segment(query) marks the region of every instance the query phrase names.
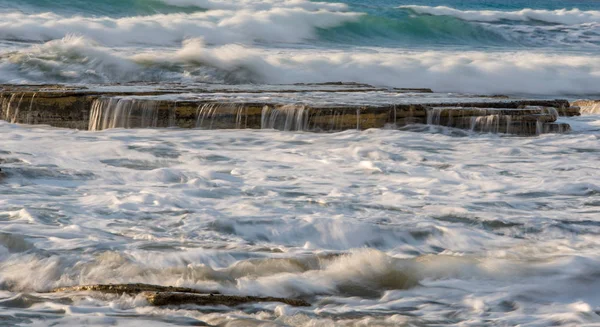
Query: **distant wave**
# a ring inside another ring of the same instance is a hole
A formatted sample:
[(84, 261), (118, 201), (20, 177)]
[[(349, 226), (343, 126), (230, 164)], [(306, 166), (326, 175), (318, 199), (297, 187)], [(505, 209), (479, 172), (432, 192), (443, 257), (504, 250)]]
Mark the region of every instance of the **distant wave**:
[(301, 8), (307, 10), (321, 10), (344, 11), (348, 9), (347, 5), (342, 3), (309, 1), (305, 0), (296, 0), (292, 1), (286, 0), (238, 0), (234, 1), (212, 0), (158, 0), (168, 5), (184, 7), (195, 7), (210, 10), (238, 10), (242, 9), (263, 10), (267, 10), (275, 7), (282, 8)]
[[(59, 39), (73, 34), (84, 36), (106, 46), (178, 46), (183, 40), (201, 37), (209, 44), (220, 45), (233, 43), (270, 45), (277, 44), (342, 45), (400, 47), (456, 46), (531, 47), (557, 47), (600, 48), (600, 12), (583, 12), (576, 9), (568, 11), (523, 10), (516, 12), (484, 11), (461, 11), (446, 7), (405, 6), (400, 9), (391, 9), (376, 16), (358, 12), (350, 12), (345, 4), (316, 2), (275, 0), (267, 1), (245, 0), (236, 2), (209, 0), (162, 0), (170, 6), (193, 6), (196, 10), (171, 13), (119, 17), (74, 15), (51, 13), (4, 12), (0, 24), (0, 40), (31, 42), (46, 42)], [(544, 19), (548, 22), (587, 22), (579, 25), (527, 24), (528, 19)], [(502, 23), (507, 19), (513, 19), (511, 24)]]
[(470, 10), (465, 11), (443, 6), (432, 7), (428, 6), (412, 5), (405, 5), (398, 8), (410, 10), (418, 14), (424, 14), (438, 16), (452, 16), (466, 21), (487, 22), (512, 21), (518, 21), (522, 22), (535, 21), (555, 24), (572, 25), (590, 23), (600, 23), (600, 11), (583, 11), (578, 9), (544, 10), (524, 9), (517, 11)]
[(90, 37), (103, 44), (113, 46), (137, 44), (166, 45), (180, 43), (183, 39), (202, 36), (209, 42), (215, 44), (260, 42), (261, 41), (271, 42), (294, 43), (314, 37), (317, 28), (327, 28), (358, 19), (360, 13), (336, 12), (324, 10), (312, 11), (301, 8), (275, 8), (259, 11), (240, 10), (236, 11), (222, 10), (199, 12), (189, 14), (181, 13), (117, 18), (101, 17), (66, 16), (50, 13), (28, 15), (18, 12), (4, 13), (0, 22), (0, 39), (35, 41), (48, 41), (62, 38), (70, 34), (78, 34)]

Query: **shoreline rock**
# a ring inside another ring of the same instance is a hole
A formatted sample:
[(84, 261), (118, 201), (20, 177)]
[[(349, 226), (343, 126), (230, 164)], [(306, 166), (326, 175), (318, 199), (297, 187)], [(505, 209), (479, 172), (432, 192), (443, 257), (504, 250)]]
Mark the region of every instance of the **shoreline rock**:
[(202, 306), (216, 306), (220, 305), (229, 306), (236, 306), (249, 303), (270, 302), (278, 302), (297, 307), (308, 307), (312, 305), (305, 300), (290, 298), (268, 297), (242, 296), (236, 295), (225, 295), (221, 294), (217, 291), (203, 291), (189, 288), (144, 284), (108, 284), (88, 285), (56, 288), (50, 291), (50, 293), (91, 292), (98, 292), (106, 294), (121, 294), (136, 295), (140, 294), (145, 297), (150, 304), (154, 306), (184, 305), (188, 304)]
[[(304, 103), (278, 103), (276, 99), (257, 103), (256, 98), (243, 99), (248, 90), (229, 90), (225, 92), (220, 89), (203, 90), (193, 89), (199, 96), (192, 98), (185, 96), (190, 89), (153, 89), (139, 90), (125, 89), (121, 92), (115, 91), (118, 87), (106, 90), (49, 85), (39, 87), (27, 85), (23, 86), (6, 85), (0, 87), (0, 118), (12, 123), (33, 124), (45, 124), (50, 126), (94, 131), (110, 128), (165, 128), (170, 127), (212, 129), (275, 129), (295, 131), (331, 132), (352, 129), (362, 130), (371, 128), (400, 127), (411, 124), (431, 124), (472, 130), (481, 132), (508, 133), (522, 135), (535, 135), (546, 132), (566, 132), (569, 128), (544, 127), (544, 125), (554, 123), (559, 116), (575, 116), (580, 114), (579, 107), (571, 106), (567, 100), (517, 100), (489, 97), (483, 101), (477, 96), (465, 100), (438, 102), (435, 94), (431, 96), (428, 89), (409, 89), (387, 90), (388, 94), (403, 94), (410, 92), (410, 103), (366, 105), (354, 104), (327, 105)], [(300, 98), (307, 92), (351, 92), (354, 96), (363, 92), (377, 95), (380, 89), (373, 90), (371, 86), (348, 84), (327, 84), (323, 85), (306, 85), (297, 90), (278, 89), (267, 91), (275, 94), (295, 91)], [(506, 126), (502, 128), (485, 126), (485, 121)], [(441, 120), (431, 115), (437, 114)]]

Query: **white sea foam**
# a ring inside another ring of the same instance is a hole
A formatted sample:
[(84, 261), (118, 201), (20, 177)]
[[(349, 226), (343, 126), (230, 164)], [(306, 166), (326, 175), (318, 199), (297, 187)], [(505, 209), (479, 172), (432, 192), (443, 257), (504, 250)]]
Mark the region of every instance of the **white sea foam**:
[[(94, 324), (118, 324), (149, 319), (186, 323), (196, 322), (272, 325), (273, 321), (300, 326), (323, 324), (354, 324), (448, 321), (447, 312), (453, 312), (453, 321), (483, 324), (491, 318), (508, 325), (523, 324), (534, 320), (540, 324), (584, 324), (595, 320), (589, 309), (600, 305), (597, 295), (600, 287), (592, 278), (599, 272), (597, 211), (599, 191), (597, 161), (600, 120), (594, 115), (567, 119), (575, 133), (528, 138), (475, 135), (469, 137), (387, 130), (350, 131), (332, 134), (286, 133), (272, 131), (118, 130), (91, 132), (11, 125), (0, 121), (0, 158), (4, 174), (0, 199), (0, 305), (16, 325), (27, 312), (55, 319), (63, 325)], [(260, 304), (255, 307), (262, 312), (233, 310), (208, 313), (186, 308), (152, 308), (141, 298), (126, 296), (69, 295), (73, 302), (66, 303), (63, 295), (35, 294), (60, 285), (136, 282), (186, 286), (235, 294), (306, 296), (315, 306), (296, 310), (280, 304)]]
[(54, 13), (30, 14), (15, 12), (2, 14), (3, 18), (0, 24), (0, 38), (33, 41), (46, 41), (62, 38), (70, 34), (77, 34), (85, 36), (105, 45), (116, 46), (137, 44), (154, 45), (171, 45), (179, 43), (185, 38), (204, 37), (208, 42), (218, 44), (236, 43), (269, 42), (295, 43), (315, 37), (315, 29), (332, 27), (358, 18), (361, 14), (336, 10), (338, 6), (300, 1), (295, 3), (281, 2), (286, 5), (279, 6), (276, 1), (270, 5), (263, 3), (259, 8), (239, 4), (227, 10), (218, 9), (204, 12), (164, 14), (118, 18), (105, 17), (63, 16)]
[[(599, 91), (596, 86), (599, 81), (600, 65), (592, 56), (561, 54), (545, 54), (530, 52), (426, 51), (395, 51), (391, 50), (340, 52), (332, 51), (317, 53), (313, 51), (292, 51), (275, 53), (233, 45), (213, 48), (208, 48), (199, 40), (191, 40), (184, 43), (184, 47), (175, 56), (176, 62), (197, 63), (235, 73), (245, 74), (256, 82), (276, 83), (313, 82), (323, 82), (335, 80), (364, 82), (372, 84), (399, 87), (429, 87), (439, 91), (498, 93), (578, 94), (595, 93)], [(148, 58), (142, 55), (135, 58)]]
[(408, 9), (420, 14), (425, 14), (439, 16), (452, 16), (467, 21), (490, 22), (498, 22), (503, 20), (516, 21), (537, 21), (556, 24), (571, 25), (600, 22), (600, 11), (584, 11), (577, 9), (546, 10), (538, 9), (524, 9), (516, 11), (473, 10), (460, 10), (445, 6), (439, 6), (435, 7), (416, 5), (405, 5), (398, 8)]
[(250, 9), (257, 10), (267, 10), (275, 7), (282, 8), (300, 8), (308, 10), (325, 10), (344, 11), (348, 9), (345, 3), (324, 2), (301, 0), (239, 0), (234, 2), (223, 0), (160, 0), (163, 2), (170, 5), (181, 6), (191, 6), (213, 10), (217, 9), (228, 10)]
[(600, 91), (597, 87), (600, 82), (600, 65), (593, 55), (563, 53), (547, 54), (526, 51), (494, 52), (466, 51), (407, 51), (388, 49), (364, 49), (352, 51), (286, 49), (272, 50), (234, 44), (212, 47), (205, 44), (202, 39), (187, 40), (179, 50), (145, 50), (126, 48), (117, 50), (104, 47), (86, 38), (73, 36), (7, 53), (0, 58), (0, 70), (5, 73), (0, 77), (1, 82), (47, 82), (51, 81), (88, 82), (163, 81), (167, 80), (245, 83), (282, 83), (345, 81), (363, 82), (381, 86), (398, 87), (428, 87), (441, 92), (499, 93), (560, 94), (595, 94)]

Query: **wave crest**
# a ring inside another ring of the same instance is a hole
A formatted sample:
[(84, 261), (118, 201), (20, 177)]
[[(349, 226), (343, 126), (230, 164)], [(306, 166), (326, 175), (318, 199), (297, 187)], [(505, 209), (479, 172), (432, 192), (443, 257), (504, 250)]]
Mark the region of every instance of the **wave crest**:
[(546, 10), (524, 9), (516, 11), (473, 10), (468, 10), (464, 11), (445, 6), (439, 6), (435, 7), (416, 5), (404, 5), (397, 8), (409, 10), (417, 14), (424, 14), (438, 16), (452, 16), (466, 21), (487, 22), (514, 21), (526, 22), (529, 21), (535, 21), (555, 24), (572, 25), (590, 23), (600, 23), (600, 11), (585, 11), (575, 8), (570, 10), (566, 9), (556, 10)]
[(457, 92), (491, 94), (597, 94), (600, 81), (600, 64), (593, 55), (576, 54), (548, 54), (524, 51), (483, 52), (479, 51), (409, 51), (364, 49), (351, 52), (340, 50), (288, 49), (273, 50), (236, 44), (209, 46), (201, 39), (186, 40), (178, 51), (167, 49), (160, 51), (155, 49), (140, 53), (138, 49), (117, 51), (103, 47), (85, 38), (72, 36), (62, 40), (58, 40), (0, 56), (0, 83), (56, 82), (96, 82), (107, 83), (141, 81), (154, 81), (281, 84), (309, 82), (351, 81), (391, 87), (427, 87), (442, 92)]
[(296, 43), (316, 37), (316, 29), (333, 27), (349, 21), (355, 20), (362, 15), (358, 13), (326, 10), (327, 7), (316, 10), (309, 10), (301, 6), (289, 7), (273, 6), (259, 10), (244, 7), (233, 10), (211, 10), (203, 12), (163, 14), (117, 18), (106, 17), (63, 16), (55, 13), (25, 14), (20, 12), (4, 13), (0, 26), (0, 39), (44, 42), (65, 37), (70, 34), (79, 34), (95, 40), (105, 45), (114, 46), (137, 45), (175, 45), (187, 38), (204, 37), (209, 43), (218, 44), (264, 42)]

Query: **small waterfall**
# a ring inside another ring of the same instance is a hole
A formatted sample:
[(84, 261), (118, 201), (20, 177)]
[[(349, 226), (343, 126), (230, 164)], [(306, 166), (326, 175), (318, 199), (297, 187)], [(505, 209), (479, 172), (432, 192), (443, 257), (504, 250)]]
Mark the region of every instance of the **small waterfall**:
[[(343, 112), (334, 111), (330, 120), (329, 127), (329, 131), (336, 131), (341, 129), (342, 124), (344, 116)], [(316, 114), (320, 116), (320, 112)]]
[(588, 114), (600, 114), (600, 102), (594, 102), (593, 104), (586, 108), (582, 108), (582, 112)]
[(427, 125), (440, 125), (441, 123), (441, 114), (443, 110), (450, 110), (452, 109), (436, 108), (428, 108), (426, 109), (427, 117)]
[(227, 103), (222, 104), (216, 103), (206, 103), (198, 106), (196, 113), (196, 120), (195, 127), (203, 129), (213, 129), (218, 128), (237, 129), (248, 128), (248, 110), (247, 106), (243, 104)]
[(32, 124), (32, 114), (34, 101), (37, 94), (38, 93), (34, 93), (31, 99), (29, 108), (27, 114), (25, 123), (28, 124)]
[(91, 131), (96, 131), (113, 128), (138, 128), (157, 127), (158, 123), (158, 109), (160, 102), (152, 100), (142, 100), (126, 98), (101, 98), (95, 100), (92, 105), (91, 109), (88, 129)]
[(537, 120), (536, 123), (536, 130), (535, 134), (537, 135), (541, 135), (544, 131), (544, 127), (543, 123), (539, 120)]
[[(261, 123), (261, 129), (276, 129), (286, 131), (297, 131), (308, 130), (308, 125), (309, 111), (304, 105), (286, 105), (279, 107), (264, 106), (262, 110)], [(357, 110), (357, 115), (360, 113)], [(357, 124), (359, 123), (357, 117)]]
[(242, 128), (242, 126), (247, 127), (248, 123), (248, 111), (246, 107), (247, 106), (244, 106), (238, 105), (236, 109), (236, 128)]
[(573, 102), (573, 106), (579, 107), (580, 109), (581, 114), (588, 115), (593, 115), (600, 114), (600, 100), (580, 100)]
[[(17, 95), (17, 93), (12, 93), (12, 94), (6, 105), (6, 109), (4, 109), (2, 110), (4, 111), (4, 115), (3, 119), (10, 121), (12, 116), (11, 115), (12, 103), (13, 105), (14, 100)], [(4, 104), (3, 103), (3, 107), (4, 108)]]
[(486, 133), (499, 133), (500, 131), (500, 122), (501, 118), (500, 115), (489, 115), (485, 116), (477, 117), (476, 122), (476, 127), (475, 127), (478, 131)]
[(5, 115), (5, 107), (6, 99), (4, 96), (4, 92), (1, 92), (0, 95), (0, 101), (1, 99), (0, 106), (0, 119), (4, 119)]
[[(527, 135), (531, 135), (545, 133), (546, 129), (546, 124), (556, 121), (559, 117), (559, 113), (557, 109), (552, 107), (535, 107), (529, 106), (521, 109), (499, 108), (470, 108), (452, 107), (426, 108), (427, 124), (432, 125), (440, 125), (457, 128), (468, 129), (475, 132), (490, 133), (501, 133)], [(554, 131), (559, 127), (552, 127)]]
[[(204, 104), (199, 106), (197, 110), (196, 117), (197, 115), (196, 124), (195, 128), (203, 128), (212, 129), (214, 121), (214, 115), (217, 109), (218, 104), (214, 103)], [(206, 120), (206, 125), (204, 124)]]
[(18, 122), (18, 117), (20, 109), (25, 94), (24, 92), (21, 96), (14, 113), (13, 112), (12, 117), (8, 117), (13, 124)]
[(553, 117), (552, 118), (555, 122), (559, 117), (559, 113), (557, 109), (553, 107), (546, 107), (542, 109), (543, 114), (548, 114)]

